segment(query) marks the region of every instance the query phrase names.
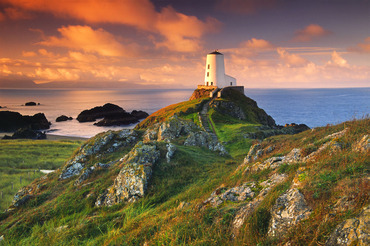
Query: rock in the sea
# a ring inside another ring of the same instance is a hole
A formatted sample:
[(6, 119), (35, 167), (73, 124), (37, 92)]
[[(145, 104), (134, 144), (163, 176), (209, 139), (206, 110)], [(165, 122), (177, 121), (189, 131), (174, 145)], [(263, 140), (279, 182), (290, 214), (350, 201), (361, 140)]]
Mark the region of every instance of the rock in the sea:
[(106, 116), (103, 119), (96, 123), (94, 123), (94, 125), (99, 126), (112, 126), (127, 125), (135, 123), (139, 122), (138, 121), (138, 119), (130, 114), (126, 112), (123, 112), (119, 113)]
[(129, 153), (123, 160), (124, 164), (115, 180), (113, 185), (107, 189), (107, 191), (98, 198), (95, 204), (97, 206), (109, 206), (126, 201), (130, 202), (134, 202), (145, 195), (152, 173), (152, 169), (158, 160), (160, 155), (160, 153), (156, 146), (151, 144), (144, 144), (143, 142), (139, 142)]
[(338, 246), (361, 245), (370, 245), (370, 206), (368, 206), (363, 208), (360, 214), (354, 218), (348, 219), (339, 224), (334, 231), (330, 236), (325, 245), (330, 246)]
[(32, 130), (32, 129), (28, 127), (26, 128), (21, 128), (14, 132), (14, 133), (11, 137), (6, 135), (5, 135), (3, 139), (46, 139), (46, 134), (42, 132), (36, 130)]
[(150, 115), (147, 113), (147, 112), (139, 110), (137, 111), (138, 110), (133, 110), (131, 113), (131, 115), (138, 119), (144, 119)]
[(37, 105), (36, 102), (27, 102), (26, 101), (25, 106), (36, 106)]
[(94, 108), (87, 110), (82, 111), (78, 116), (77, 119), (80, 122), (92, 122), (96, 120), (96, 119), (103, 118), (108, 116), (112, 116), (116, 115), (120, 113), (125, 113), (126, 111), (120, 107), (116, 105), (109, 103), (108, 103), (103, 106), (94, 107)]
[(308, 206), (306, 202), (302, 193), (300, 193), (298, 189), (294, 188), (289, 190), (278, 198), (275, 204), (271, 210), (271, 219), (268, 231), (269, 236), (281, 236), (286, 233), (289, 229), (300, 222), (300, 221), (308, 218), (312, 211)]
[(80, 113), (76, 119), (80, 122), (92, 122), (97, 120), (103, 118), (103, 119), (93, 125), (102, 126), (126, 125), (136, 123), (141, 119), (145, 118), (149, 115), (143, 111), (138, 111), (134, 110), (131, 114), (127, 112), (119, 106), (112, 104), (108, 103), (102, 106), (95, 107), (89, 110), (85, 110)]
[(46, 118), (44, 114), (42, 113), (38, 113), (32, 116), (23, 116), (19, 113), (18, 112), (6, 111), (0, 111), (0, 131), (4, 131), (6, 132), (10, 131), (14, 131), (20, 128), (30, 127), (33, 130), (49, 129), (51, 124)]
[(56, 118), (56, 122), (60, 122), (70, 120), (74, 119), (71, 117), (69, 117), (65, 115), (62, 115)]

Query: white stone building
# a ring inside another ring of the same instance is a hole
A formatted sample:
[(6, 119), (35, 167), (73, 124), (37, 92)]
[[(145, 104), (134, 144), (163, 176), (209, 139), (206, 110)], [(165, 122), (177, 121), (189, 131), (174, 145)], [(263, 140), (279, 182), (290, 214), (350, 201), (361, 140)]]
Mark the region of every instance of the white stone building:
[(215, 86), (219, 88), (222, 88), (230, 86), (236, 86), (236, 80), (235, 78), (225, 74), (224, 58), (223, 54), (217, 51), (207, 54), (206, 63), (205, 76), (204, 85), (207, 86)]

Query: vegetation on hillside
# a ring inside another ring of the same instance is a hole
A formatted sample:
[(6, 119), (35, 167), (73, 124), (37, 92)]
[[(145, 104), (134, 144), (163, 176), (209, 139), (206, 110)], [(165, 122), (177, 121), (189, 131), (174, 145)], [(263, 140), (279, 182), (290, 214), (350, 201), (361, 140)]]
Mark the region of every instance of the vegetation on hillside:
[(0, 147), (0, 210), (3, 210), (9, 207), (14, 195), (20, 188), (29, 184), (35, 179), (45, 175), (38, 170), (42, 169), (49, 170), (54, 170), (62, 166), (64, 163), (71, 155), (84, 141), (70, 141), (66, 140), (62, 141), (34, 140), (0, 140)]
[[(261, 141), (250, 139), (245, 134), (256, 130), (261, 125), (255, 113), (243, 120), (221, 113), (212, 107), (208, 113), (209, 119), (219, 139), (231, 155), (223, 156), (204, 147), (185, 146), (181, 137), (171, 143), (176, 146), (176, 151), (170, 162), (165, 161), (168, 144), (164, 141), (154, 142), (161, 153), (159, 160), (153, 168), (153, 173), (146, 195), (134, 203), (124, 202), (108, 207), (96, 207), (95, 203), (99, 195), (103, 193), (112, 185), (125, 162), (118, 162), (107, 169), (100, 169), (80, 185), (76, 186), (73, 179), (59, 180), (60, 171), (34, 181), (29, 187), (39, 187), (37, 195), (24, 204), (11, 211), (0, 213), (0, 235), (4, 235), (3, 245), (62, 245), (66, 244), (79, 245), (284, 245), (287, 241), (294, 245), (323, 245), (337, 225), (347, 219), (358, 215), (363, 207), (369, 205), (369, 150), (361, 151), (359, 145), (369, 131), (370, 123), (369, 118), (347, 122), (334, 126), (321, 127), (293, 135), (282, 135), (270, 137)], [(271, 222), (272, 209), (278, 197), (291, 188), (296, 182), (299, 191), (303, 194), (312, 213), (280, 237), (275, 237), (268, 234), (268, 229)], [(212, 206), (205, 201), (214, 194), (222, 194), (228, 189), (252, 184), (251, 189), (256, 197), (262, 193), (263, 183), (270, 180), (275, 174), (286, 177), (282, 182), (271, 188), (246, 219), (237, 233), (233, 225), (235, 218), (242, 208), (254, 201), (252, 197), (238, 201), (226, 200), (218, 206)], [(175, 114), (179, 117), (193, 121), (199, 125), (199, 112), (208, 100), (198, 99), (169, 106), (153, 114), (136, 127), (140, 141), (146, 128), (165, 121)], [(105, 164), (123, 157), (133, 147), (126, 145), (112, 152), (104, 151), (92, 156), (88, 161), (90, 167), (93, 163), (103, 160)], [(262, 164), (271, 158), (286, 156), (293, 149), (300, 149), (300, 161), (283, 163), (279, 166), (262, 168)], [(244, 161), (244, 157), (249, 153), (250, 145), (259, 143), (262, 151), (255, 161), (249, 163)], [(108, 134), (101, 134), (89, 140), (88, 145), (98, 142)], [(338, 210), (338, 203), (343, 198), (347, 199), (343, 208)], [(242, 106), (245, 113), (249, 113), (249, 106)], [(111, 145), (107, 145), (104, 150), (109, 150)], [(314, 156), (308, 160), (303, 158)]]

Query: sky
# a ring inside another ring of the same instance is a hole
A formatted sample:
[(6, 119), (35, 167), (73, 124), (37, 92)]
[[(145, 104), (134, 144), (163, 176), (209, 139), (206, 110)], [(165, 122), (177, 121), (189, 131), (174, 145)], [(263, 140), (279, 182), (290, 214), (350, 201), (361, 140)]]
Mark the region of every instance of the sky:
[(32, 81), (39, 85), (54, 82), (63, 85), (76, 84), (82, 88), (86, 85), (127, 87), (136, 86), (155, 88), (193, 88), (204, 83), (205, 58), (207, 54), (217, 49), (224, 54), (226, 73), (236, 78), (238, 84), (250, 88), (309, 88), (370, 87), (370, 0), (184, 0), (0, 0), (0, 82), (5, 81), (15, 87), (25, 81)]

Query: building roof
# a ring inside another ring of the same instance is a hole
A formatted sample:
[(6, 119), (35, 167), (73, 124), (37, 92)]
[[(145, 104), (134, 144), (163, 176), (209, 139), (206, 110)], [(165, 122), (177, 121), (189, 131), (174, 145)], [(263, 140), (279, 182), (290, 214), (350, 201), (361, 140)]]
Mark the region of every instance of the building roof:
[(222, 53), (221, 53), (216, 50), (213, 52), (209, 53), (209, 54), (222, 55)]

